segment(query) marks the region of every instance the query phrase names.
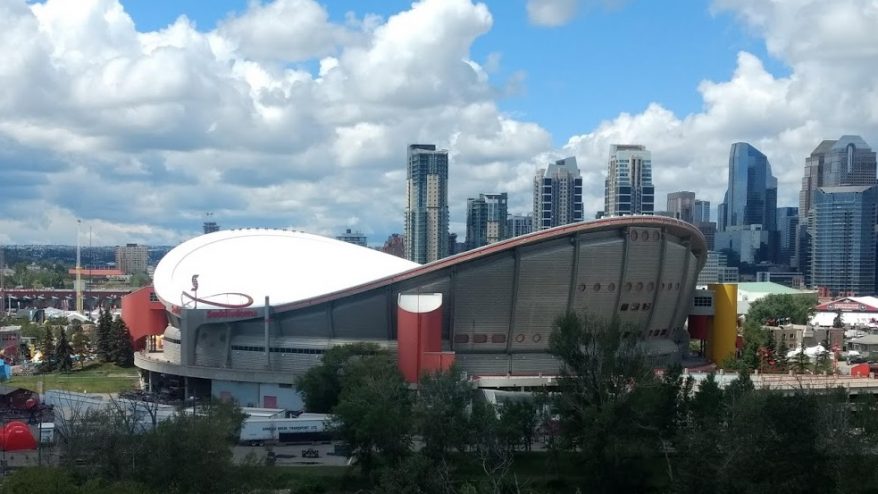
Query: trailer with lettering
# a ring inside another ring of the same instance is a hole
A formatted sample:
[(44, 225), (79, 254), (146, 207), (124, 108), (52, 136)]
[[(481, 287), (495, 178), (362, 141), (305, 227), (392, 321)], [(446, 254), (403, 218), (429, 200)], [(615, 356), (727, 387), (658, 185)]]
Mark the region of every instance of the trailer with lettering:
[(326, 414), (302, 414), (297, 417), (291, 418), (248, 418), (243, 422), (240, 435), (240, 442), (244, 444), (257, 445), (283, 443), (302, 443), (322, 441), (327, 441), (331, 439), (332, 417)]

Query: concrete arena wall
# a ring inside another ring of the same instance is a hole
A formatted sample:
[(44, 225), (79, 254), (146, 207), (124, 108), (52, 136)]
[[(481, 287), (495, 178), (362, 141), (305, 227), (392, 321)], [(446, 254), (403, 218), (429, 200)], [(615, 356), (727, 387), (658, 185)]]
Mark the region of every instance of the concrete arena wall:
[[(561, 235), (536, 234), (476, 250), (413, 270), (419, 274), (396, 279), (309, 301), (271, 309), (270, 348), (311, 346), (316, 342), (325, 349), (333, 339), (386, 341), (395, 344), (396, 300), (399, 293), (443, 293), (443, 347), (457, 352), (459, 365), (474, 373), (547, 373), (557, 369), (557, 362), (545, 352), (554, 320), (566, 311), (587, 312), (606, 319), (617, 317), (641, 330), (645, 350), (654, 357), (657, 365), (674, 359), (678, 349), (689, 342), (683, 328), (695, 283), (706, 254), (703, 237), (693, 226), (667, 218), (631, 217), (568, 226)], [(251, 341), (262, 350), (264, 343), (263, 320), (259, 319), (182, 328), (182, 332), (197, 331), (194, 365), (223, 368), (228, 350), (229, 368), (239, 370), (277, 371), (299, 375), (319, 360), (319, 355), (271, 352), (269, 368), (263, 352), (234, 350), (235, 342)], [(167, 358), (176, 352), (176, 362), (180, 362), (180, 351), (166, 345)], [(226, 333), (232, 345), (223, 346)]]
[(212, 380), (211, 395), (221, 397), (226, 393), (244, 407), (261, 407), (265, 405), (265, 396), (272, 396), (276, 398), (276, 403), (274, 407), (289, 410), (304, 410), (304, 405), (301, 394), (294, 388), (288, 385), (283, 385), (267, 383), (257, 383), (221, 380)]

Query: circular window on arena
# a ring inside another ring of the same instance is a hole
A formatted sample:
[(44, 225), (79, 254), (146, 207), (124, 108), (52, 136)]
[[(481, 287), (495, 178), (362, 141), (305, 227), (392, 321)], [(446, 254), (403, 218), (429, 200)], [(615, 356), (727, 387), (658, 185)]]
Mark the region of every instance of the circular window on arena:
[(515, 337), (515, 341), (519, 343), (521, 343), (525, 341), (525, 339), (526, 339), (524, 334), (519, 334)]
[(615, 284), (616, 283), (611, 283), (608, 285), (608, 289), (610, 292), (614, 292), (616, 287)]
[(652, 240), (654, 241), (658, 241), (660, 238), (660, 234), (658, 231), (654, 231), (652, 234)]
[(593, 286), (593, 290), (596, 292), (600, 291), (601, 287), (601, 284), (599, 283), (595, 283)]
[(680, 283), (678, 283), (680, 282), (676, 283), (675, 289), (678, 290), (680, 290)]
[(536, 343), (540, 342), (542, 338), (541, 334), (535, 334), (532, 336), (532, 340), (535, 344)]
[(635, 230), (631, 230), (630, 235), (631, 240), (633, 241), (637, 241), (638, 239), (638, 232)]
[(647, 290), (650, 292), (654, 291), (655, 287), (655, 283), (653, 282), (649, 282), (647, 285)]
[(632, 283), (630, 282), (626, 282), (625, 285), (625, 290), (626, 292), (630, 292), (632, 288)]
[(644, 286), (643, 282), (638, 282), (635, 287), (638, 292), (642, 291), (644, 287)]

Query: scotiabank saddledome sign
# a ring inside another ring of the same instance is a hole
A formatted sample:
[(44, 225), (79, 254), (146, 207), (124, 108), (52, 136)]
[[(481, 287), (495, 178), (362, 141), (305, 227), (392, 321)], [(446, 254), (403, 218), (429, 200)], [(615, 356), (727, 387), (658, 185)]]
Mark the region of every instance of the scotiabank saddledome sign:
[(222, 309), (220, 310), (208, 310), (206, 313), (206, 319), (241, 319), (254, 318), (258, 316), (257, 310), (251, 309)]

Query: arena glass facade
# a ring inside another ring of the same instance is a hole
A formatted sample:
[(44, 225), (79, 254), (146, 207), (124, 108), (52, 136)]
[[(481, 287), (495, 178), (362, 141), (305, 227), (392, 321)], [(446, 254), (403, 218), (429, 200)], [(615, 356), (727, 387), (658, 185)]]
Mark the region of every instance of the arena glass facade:
[[(644, 349), (656, 367), (678, 360), (689, 339), (684, 327), (696, 281), (707, 254), (702, 234), (690, 224), (669, 218), (649, 216), (624, 216), (571, 224), (507, 240), (345, 289), (279, 305), (233, 307), (182, 305), (180, 293), (163, 293), (159, 285), (155, 292), (166, 308), (167, 325), (163, 330), (163, 352), (138, 352), (134, 359), (152, 389), (168, 385), (182, 388), (186, 396), (211, 394), (220, 398), (235, 398), (243, 405), (301, 409), (301, 400), (294, 387), (295, 378), (320, 361), (321, 355), (332, 346), (353, 342), (373, 342), (395, 351), (397, 347), (397, 302), (400, 294), (441, 294), (441, 350), (452, 352), (458, 366), (471, 375), (554, 375), (559, 362), (546, 352), (554, 320), (567, 311), (585, 312), (607, 319), (615, 317), (641, 331)], [(314, 259), (332, 269), (333, 259)], [(272, 273), (252, 273), (258, 277)]]

